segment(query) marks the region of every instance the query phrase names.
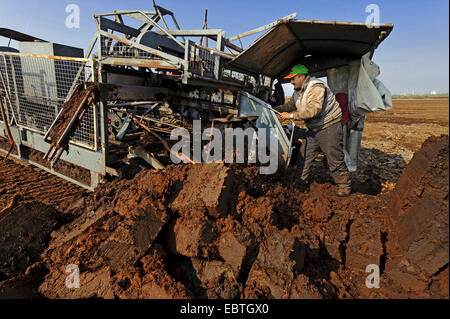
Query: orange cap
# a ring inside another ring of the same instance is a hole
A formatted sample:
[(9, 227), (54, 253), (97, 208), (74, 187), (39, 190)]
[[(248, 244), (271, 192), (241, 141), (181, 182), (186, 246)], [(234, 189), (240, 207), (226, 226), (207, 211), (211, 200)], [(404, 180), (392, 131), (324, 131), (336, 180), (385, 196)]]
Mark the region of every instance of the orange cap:
[(288, 75), (283, 78), (285, 79), (290, 79), (296, 76), (298, 73), (293, 73), (295, 74), (288, 74)]

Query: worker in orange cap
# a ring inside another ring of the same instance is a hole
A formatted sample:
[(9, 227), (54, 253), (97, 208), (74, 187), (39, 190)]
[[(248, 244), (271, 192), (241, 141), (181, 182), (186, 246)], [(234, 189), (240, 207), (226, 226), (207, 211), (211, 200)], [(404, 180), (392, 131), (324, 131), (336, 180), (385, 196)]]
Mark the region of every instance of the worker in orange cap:
[(284, 79), (289, 79), (294, 88), (292, 99), (287, 103), (273, 108), (281, 113), (282, 119), (304, 120), (308, 130), (306, 139), (302, 145), (300, 151), (300, 158), (299, 163), (301, 171), (301, 180), (306, 182), (309, 177), (312, 164), (320, 150), (326, 155), (330, 170), (333, 176), (335, 182), (339, 187), (337, 195), (342, 197), (350, 195), (351, 185), (350, 176), (344, 160), (343, 145), (342, 112), (334, 95), (326, 83), (308, 75), (308, 68), (302, 64), (298, 64), (293, 67), (291, 71)]

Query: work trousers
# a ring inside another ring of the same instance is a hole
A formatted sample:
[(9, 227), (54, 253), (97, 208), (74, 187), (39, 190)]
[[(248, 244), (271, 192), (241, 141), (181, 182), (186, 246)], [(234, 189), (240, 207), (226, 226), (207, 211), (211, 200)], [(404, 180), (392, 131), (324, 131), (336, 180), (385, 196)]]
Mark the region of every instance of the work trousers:
[(338, 122), (316, 132), (309, 130), (306, 134), (306, 138), (302, 144), (300, 151), (298, 163), (300, 170), (302, 180), (307, 180), (310, 175), (312, 164), (321, 149), (327, 158), (330, 170), (334, 179), (335, 183), (344, 188), (350, 188), (351, 184), (349, 172), (344, 161), (343, 144), (343, 132), (342, 123)]

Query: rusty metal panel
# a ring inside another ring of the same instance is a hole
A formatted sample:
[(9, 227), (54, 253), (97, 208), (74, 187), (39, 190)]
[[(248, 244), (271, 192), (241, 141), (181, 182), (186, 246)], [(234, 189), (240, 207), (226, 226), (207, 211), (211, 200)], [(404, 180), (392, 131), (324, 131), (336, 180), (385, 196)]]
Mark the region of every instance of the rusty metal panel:
[[(313, 69), (319, 67), (322, 59), (329, 61), (331, 57), (342, 60), (358, 58), (378, 46), (389, 34), (393, 28), (393, 24), (384, 24), (376, 28), (368, 28), (364, 23), (334, 22), (307, 20), (293, 20), (276, 26), (257, 40), (248, 48), (230, 62), (229, 67), (239, 70), (259, 74), (264, 74), (271, 77), (276, 77), (284, 74), (294, 65), (302, 62)], [(321, 57), (313, 59), (315, 65), (308, 65), (308, 61), (312, 61), (311, 57)]]

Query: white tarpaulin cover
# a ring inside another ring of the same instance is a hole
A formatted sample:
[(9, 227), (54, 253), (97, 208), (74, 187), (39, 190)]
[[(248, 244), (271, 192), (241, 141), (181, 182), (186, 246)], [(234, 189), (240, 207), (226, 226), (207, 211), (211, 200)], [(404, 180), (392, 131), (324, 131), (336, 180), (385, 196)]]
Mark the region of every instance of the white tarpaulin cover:
[(348, 96), (348, 104), (351, 117), (351, 121), (344, 126), (344, 149), (345, 161), (350, 172), (356, 171), (357, 167), (358, 157), (366, 113), (384, 110), (388, 110), (392, 108), (392, 96), (389, 90), (385, 87), (383, 83), (376, 78), (380, 73), (380, 67), (369, 59), (369, 52), (360, 59), (355, 60), (344, 66), (337, 68), (332, 68), (327, 71), (327, 82), (329, 86), (334, 93), (346, 93)]

